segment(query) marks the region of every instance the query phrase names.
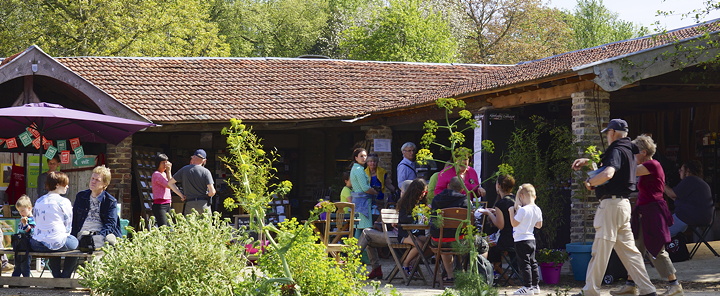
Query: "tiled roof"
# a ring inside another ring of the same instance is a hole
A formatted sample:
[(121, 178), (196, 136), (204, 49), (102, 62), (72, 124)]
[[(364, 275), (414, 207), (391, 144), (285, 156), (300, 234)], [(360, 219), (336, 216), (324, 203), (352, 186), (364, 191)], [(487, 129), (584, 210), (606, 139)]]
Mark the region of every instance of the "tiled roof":
[(106, 57), (73, 57), (55, 59), (118, 100), (154, 122), (226, 121), (230, 118), (238, 118), (251, 121), (310, 120), (336, 118), (351, 118), (369, 111), (396, 105), (425, 91), (467, 80), (483, 73), (501, 68), (497, 66), (371, 62), (318, 59), (213, 58), (128, 58)]
[(542, 59), (519, 64), (512, 67), (505, 67), (492, 72), (483, 73), (469, 80), (461, 81), (453, 85), (427, 91), (394, 107), (399, 108), (431, 102), (438, 98), (459, 96), (464, 94), (491, 90), (497, 88), (530, 81), (565, 73), (572, 72), (574, 68), (597, 62), (643, 51), (704, 34), (720, 30), (720, 22), (716, 20), (708, 23), (679, 29), (660, 34), (622, 41), (562, 54)]
[(320, 59), (240, 58), (152, 58), (84, 57), (56, 58), (63, 64), (140, 114), (157, 123), (212, 121), (224, 121), (230, 118), (238, 118), (249, 121), (314, 120), (352, 117), (372, 112), (402, 108), (429, 103), (440, 97), (454, 97), (469, 93), (482, 92), (530, 81), (541, 81), (563, 73), (572, 73), (574, 68), (596, 62), (642, 51), (705, 33), (696, 26), (672, 31), (662, 38), (645, 37), (613, 43), (510, 66), (370, 62)]

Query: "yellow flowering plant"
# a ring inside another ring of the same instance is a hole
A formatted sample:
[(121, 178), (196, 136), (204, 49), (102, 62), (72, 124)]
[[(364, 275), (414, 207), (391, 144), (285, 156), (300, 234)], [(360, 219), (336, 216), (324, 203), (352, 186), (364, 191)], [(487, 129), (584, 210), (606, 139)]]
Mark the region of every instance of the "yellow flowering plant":
[(569, 257), (568, 253), (564, 250), (560, 249), (552, 249), (544, 248), (537, 251), (536, 255), (536, 259), (538, 263), (549, 263), (562, 264), (567, 261)]
[(417, 221), (423, 224), (428, 225), (429, 223), (429, 218), (432, 212), (432, 210), (428, 205), (424, 204), (418, 204), (413, 208), (412, 212), (412, 216), (415, 217), (416, 221)]

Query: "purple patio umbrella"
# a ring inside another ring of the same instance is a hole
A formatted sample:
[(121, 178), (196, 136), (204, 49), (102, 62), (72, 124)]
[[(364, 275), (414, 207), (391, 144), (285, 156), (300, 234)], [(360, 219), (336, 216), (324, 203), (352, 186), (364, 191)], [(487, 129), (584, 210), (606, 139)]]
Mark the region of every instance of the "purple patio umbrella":
[(154, 126), (156, 124), (100, 114), (65, 108), (61, 105), (48, 103), (32, 103), (16, 107), (0, 108), (0, 138), (7, 138), (16, 137), (34, 123), (37, 125), (37, 129), (47, 140), (61, 140), (75, 138), (79, 138), (81, 142), (117, 144), (130, 135), (149, 126)]

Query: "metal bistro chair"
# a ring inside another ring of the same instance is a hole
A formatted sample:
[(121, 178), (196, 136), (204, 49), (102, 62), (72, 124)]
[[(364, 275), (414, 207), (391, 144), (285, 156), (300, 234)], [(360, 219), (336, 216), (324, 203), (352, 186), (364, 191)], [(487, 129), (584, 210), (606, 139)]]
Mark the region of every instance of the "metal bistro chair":
[(442, 259), (442, 255), (464, 255), (455, 251), (449, 243), (455, 240), (454, 236), (452, 239), (447, 238), (443, 239), (446, 230), (449, 231), (454, 231), (462, 226), (464, 221), (467, 217), (467, 208), (461, 208), (458, 207), (454, 208), (446, 208), (441, 210), (442, 221), (440, 227), (439, 238), (430, 238), (434, 241), (437, 239), (437, 246), (429, 245), (435, 256), (435, 270), (433, 278), (433, 288), (435, 288), (435, 282), (439, 283), (441, 287), (445, 286), (439, 269), (444, 267), (441, 263)]
[[(409, 250), (413, 248), (413, 244), (397, 243), (397, 236), (391, 236), (387, 228), (387, 224), (399, 224), (399, 212), (395, 209), (381, 209), (381, 219), (383, 232), (386, 239), (386, 243), (395, 262), (395, 266), (386, 279), (390, 283), (393, 279), (397, 278), (397, 274), (400, 273), (403, 279), (406, 283), (409, 282), (408, 276), (402, 268), (402, 262), (408, 254)], [(401, 256), (399, 256), (396, 250), (404, 250)]]
[(720, 256), (707, 241), (706, 237), (714, 222), (715, 218), (715, 209), (713, 209), (712, 213), (712, 219), (708, 225), (689, 225), (692, 229), (693, 232), (698, 238), (690, 252), (689, 259), (691, 259), (696, 253), (700, 247), (701, 243), (704, 243), (709, 249), (716, 257), (720, 257)]
[[(325, 223), (324, 232), (322, 235), (322, 241), (326, 248), (326, 252), (332, 256), (338, 261), (340, 261), (340, 253), (343, 248), (349, 246), (341, 242), (342, 238), (354, 237), (355, 225), (355, 206), (353, 203), (343, 202), (337, 202), (333, 204), (337, 207), (335, 212), (327, 214)], [(350, 209), (349, 213), (345, 213), (347, 207)]]

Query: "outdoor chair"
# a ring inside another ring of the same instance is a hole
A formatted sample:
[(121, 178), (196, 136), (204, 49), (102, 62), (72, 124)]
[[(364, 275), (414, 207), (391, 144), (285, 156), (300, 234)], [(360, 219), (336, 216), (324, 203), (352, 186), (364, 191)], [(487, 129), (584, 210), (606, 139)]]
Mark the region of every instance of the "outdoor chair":
[(697, 238), (695, 244), (691, 250), (689, 255), (689, 259), (693, 259), (692, 258), (701, 246), (701, 243), (705, 244), (709, 249), (716, 257), (720, 257), (720, 256), (708, 242), (707, 243), (706, 237), (713, 225), (715, 217), (715, 209), (713, 209), (712, 213), (712, 218), (709, 224), (705, 225), (689, 225), (693, 232)]
[[(397, 234), (393, 234), (388, 231), (387, 224), (399, 224), (399, 212), (395, 209), (381, 209), (381, 218), (382, 228), (386, 241), (387, 245), (395, 264), (395, 266), (386, 279), (388, 283), (397, 278), (398, 272), (406, 283), (409, 282), (408, 276), (402, 268), (402, 264), (409, 252), (409, 250), (413, 248), (413, 244), (397, 243)], [(400, 256), (397, 250), (404, 250)]]
[(431, 238), (432, 240), (437, 242), (437, 246), (430, 245), (430, 248), (435, 256), (435, 270), (433, 278), (433, 288), (435, 288), (435, 284), (439, 283), (441, 288), (444, 284), (440, 270), (443, 266), (441, 263), (442, 259), (442, 255), (464, 255), (453, 250), (451, 243), (456, 238), (443, 238), (447, 230), (448, 231), (453, 231), (453, 235), (455, 235), (455, 230), (464, 224), (463, 220), (467, 219), (467, 208), (451, 208), (441, 209), (440, 215), (442, 219), (439, 226), (440, 230), (438, 238)]
[[(344, 238), (349, 238), (354, 236), (355, 227), (355, 206), (353, 203), (345, 202), (336, 202), (334, 204), (336, 208), (335, 212), (327, 214), (324, 224), (324, 233), (321, 234), (322, 241), (326, 248), (326, 252), (332, 256), (337, 260), (340, 261), (340, 253), (342, 249), (348, 246), (341, 241)], [(349, 213), (346, 213), (346, 208), (350, 208)]]
[(511, 281), (513, 278), (518, 279), (522, 285), (526, 285), (525, 284), (520, 274), (517, 263), (517, 256), (513, 247), (502, 252), (502, 260), (504, 260), (507, 265), (498, 279), (496, 283), (503, 286), (512, 285)]

